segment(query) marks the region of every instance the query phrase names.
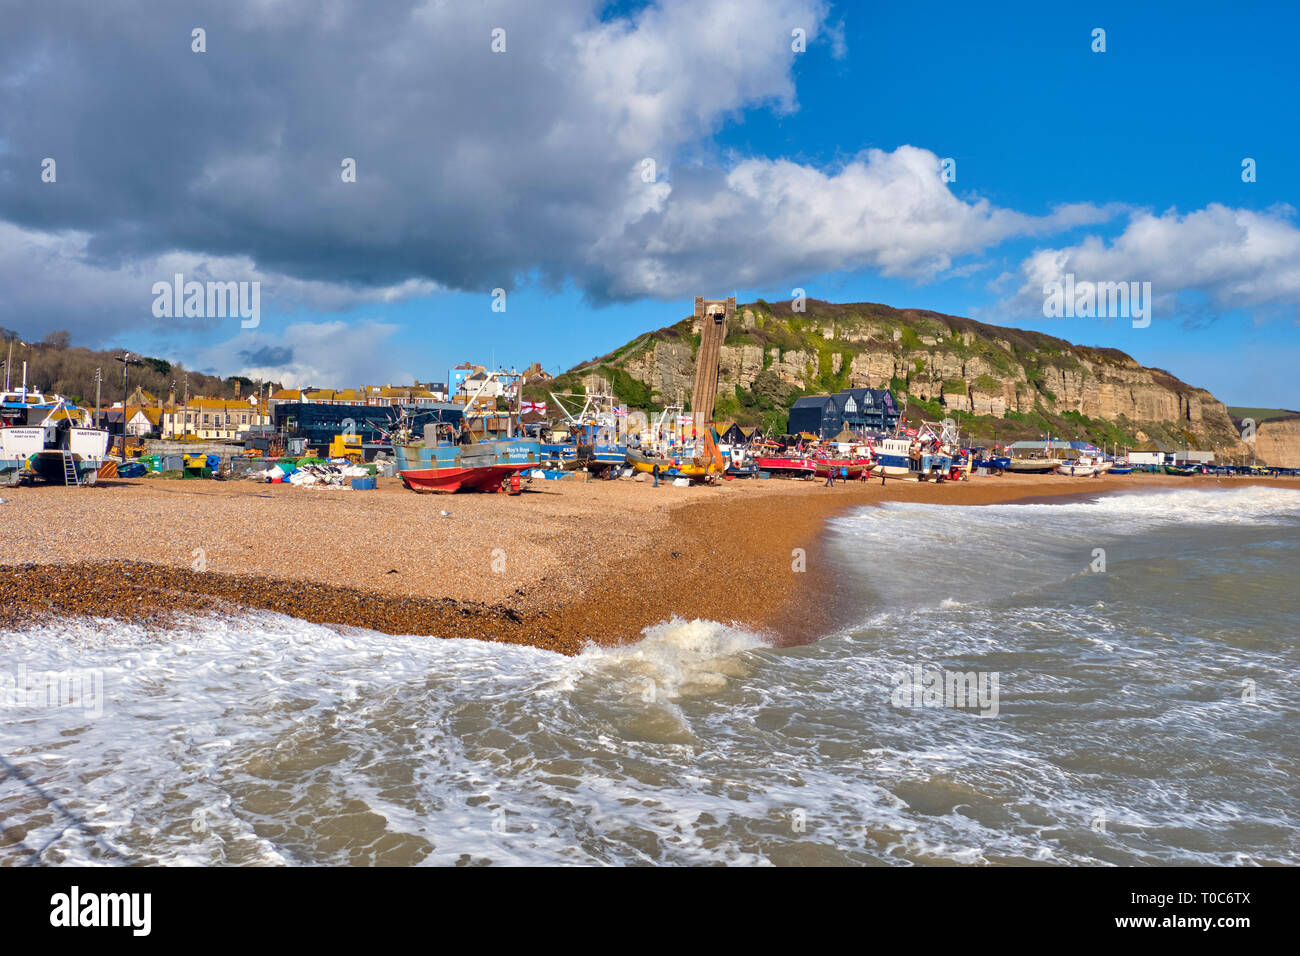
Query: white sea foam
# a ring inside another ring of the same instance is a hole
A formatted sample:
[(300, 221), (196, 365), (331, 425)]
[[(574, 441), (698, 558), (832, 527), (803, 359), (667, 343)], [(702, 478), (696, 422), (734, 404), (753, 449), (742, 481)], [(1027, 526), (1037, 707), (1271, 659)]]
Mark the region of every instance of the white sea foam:
[[(876, 509), (841, 523), (834, 544), (842, 572), (883, 597), (854, 625), (813, 645), (777, 649), (741, 628), (705, 620), (664, 622), (627, 647), (589, 649), (573, 658), (524, 647), (326, 627), (264, 612), (227, 619), (195, 618), (164, 634), (106, 620), (0, 631), (0, 660), (36, 671), (98, 669), (105, 680), (102, 717), (69, 707), (23, 707), (0, 710), (0, 751), (129, 859), (149, 863), (884, 863), (988, 862), (1221, 864), (1300, 861), (1295, 846), (1300, 803), (1286, 769), (1300, 758), (1294, 736), (1300, 654), (1293, 641), (1295, 542), (1293, 497), (1242, 497), (1240, 488), (1207, 503), (1202, 492), (1177, 490), (1084, 504), (957, 509), (923, 506)], [(43, 862), (117, 862), (92, 837), (51, 817), (43, 799), (12, 777), (0, 783), (0, 818), (24, 836), (0, 851), (0, 864), (44, 847)], [(1000, 710), (992, 720), (955, 708), (894, 707), (891, 675), (914, 665), (1000, 674)], [(1079, 569), (1106, 526), (1109, 571), (1094, 575)], [(1105, 834), (1091, 826), (1098, 811), (1109, 821)], [(971, 555), (999, 547), (996, 561)]]

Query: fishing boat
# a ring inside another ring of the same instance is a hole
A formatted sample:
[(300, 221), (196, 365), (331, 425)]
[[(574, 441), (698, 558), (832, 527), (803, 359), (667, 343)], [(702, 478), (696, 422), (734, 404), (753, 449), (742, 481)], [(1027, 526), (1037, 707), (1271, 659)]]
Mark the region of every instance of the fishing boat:
[(694, 482), (711, 481), (722, 477), (728, 465), (707, 429), (703, 438), (694, 444), (681, 445), (667, 451), (628, 449), (627, 460), (637, 472), (652, 473), (657, 464), (662, 478), (687, 478)]
[(1133, 466), (1116, 464), (1111, 467), (1108, 473), (1111, 475), (1123, 476), (1130, 475), (1134, 470)]
[(1171, 465), (1164, 465), (1164, 472), (1169, 475), (1188, 477), (1196, 475), (1201, 473), (1200, 466), (1194, 466), (1190, 467)]
[(835, 458), (822, 456), (812, 458), (815, 476), (825, 478), (833, 472), (836, 478), (846, 477), (850, 479), (860, 478), (875, 467), (875, 463), (869, 459), (857, 458)]
[(946, 479), (949, 474), (957, 441), (956, 427), (949, 423), (925, 423), (912, 434), (904, 433), (880, 440), (875, 446), (876, 473), (885, 477), (911, 480)]
[(495, 492), (503, 490), (503, 483), (512, 475), (538, 466), (541, 459), (541, 442), (535, 439), (519, 438), (491, 441), (468, 441), (468, 434), (445, 423), (431, 423), (425, 427), (423, 442), (394, 440), (394, 453), (398, 467), (398, 474), (406, 488), (421, 493), (453, 493), (461, 491)]
[(755, 477), (759, 471), (759, 467), (752, 456), (747, 445), (733, 444), (717, 444), (718, 449), (726, 465), (725, 474), (727, 478), (750, 477)]
[(16, 484), (26, 473), (51, 483), (70, 485), (94, 485), (105, 462), (110, 434), (106, 430), (90, 427), (90, 414), (58, 395), (47, 396), (25, 390), (21, 392), (0, 393), (0, 483)]
[(1009, 467), (1011, 459), (1007, 456), (992, 454), (987, 454), (987, 449), (977, 449), (976, 452), (984, 452), (976, 457), (973, 463), (974, 468), (982, 468), (994, 474), (1001, 474)]
[(540, 454), (543, 465), (550, 469), (561, 470), (573, 470), (578, 467), (577, 462), (578, 446), (574, 443), (565, 443), (543, 442), (540, 446)]
[(1057, 458), (1033, 458), (1011, 457), (1005, 469), (1014, 473), (1037, 474), (1044, 474), (1054, 472), (1063, 464), (1062, 460)]
[[(608, 393), (592, 392), (581, 394), (551, 392), (550, 396), (563, 415), (570, 436), (567, 442), (544, 446), (546, 460), (561, 468), (572, 469), (586, 468), (590, 471), (602, 471), (627, 465), (627, 445), (618, 441), (619, 423), (627, 414), (625, 406), (616, 405), (616, 397)], [(582, 400), (581, 408), (577, 404), (578, 399)]]
[(666, 455), (661, 455), (654, 452), (633, 447), (628, 447), (626, 454), (626, 460), (631, 464), (635, 471), (643, 473), (652, 473), (657, 465), (661, 473), (665, 473), (676, 466), (675, 459)]
[(799, 456), (787, 456), (770, 454), (757, 456), (754, 460), (759, 469), (776, 475), (805, 478), (815, 477), (816, 465), (811, 459)]

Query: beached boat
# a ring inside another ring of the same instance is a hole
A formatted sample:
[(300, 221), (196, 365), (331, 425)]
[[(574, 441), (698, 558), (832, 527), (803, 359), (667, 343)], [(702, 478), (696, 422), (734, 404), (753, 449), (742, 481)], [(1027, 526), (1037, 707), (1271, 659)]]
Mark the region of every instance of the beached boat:
[(1054, 472), (1062, 465), (1062, 460), (1054, 458), (1030, 458), (1012, 457), (1005, 469), (1013, 473), (1042, 474)]
[(627, 460), (638, 473), (652, 473), (655, 466), (659, 467), (661, 477), (673, 478), (682, 477), (695, 481), (706, 481), (722, 477), (727, 467), (727, 463), (707, 430), (704, 437), (694, 445), (680, 445), (661, 451), (643, 448), (626, 450)]
[(988, 449), (976, 449), (974, 455), (973, 468), (977, 469), (981, 468), (992, 474), (1001, 474), (1009, 467), (1011, 458), (1007, 456), (988, 453)]
[(725, 475), (730, 478), (747, 477), (755, 477), (760, 469), (751, 454), (748, 446), (740, 444), (718, 444), (718, 449), (726, 464)]
[(1188, 477), (1202, 473), (1200, 466), (1192, 466), (1188, 467), (1172, 465), (1164, 465), (1164, 472), (1169, 475)]
[(755, 458), (755, 463), (760, 470), (776, 475), (811, 478), (815, 475), (816, 467), (815, 463), (810, 459), (798, 456), (762, 455)]
[(833, 471), (836, 478), (856, 479), (871, 471), (875, 464), (871, 459), (853, 458), (842, 458), (814, 457), (812, 460), (816, 477), (826, 478)]
[(95, 483), (106, 458), (109, 436), (107, 430), (89, 427), (90, 414), (56, 395), (46, 397), (35, 391), (0, 395), (0, 470), (0, 483), (16, 484), (25, 473), (55, 484), (90, 485)]
[(43, 480), (54, 484), (75, 485), (94, 485), (104, 464), (109, 440), (108, 431), (101, 429), (74, 427), (66, 429), (47, 426), (46, 447), (30, 459), (31, 469)]
[(454, 493), (460, 491), (476, 491), (489, 492), (502, 490), (504, 480), (521, 471), (537, 467), (541, 459), (541, 444), (539, 440), (525, 438), (465, 443), (437, 440), (436, 425), (426, 427), (424, 442), (394, 442), (394, 455), (397, 460), (398, 474), (407, 488), (422, 493)]
[(1111, 475), (1125, 476), (1131, 474), (1134, 470), (1133, 466), (1125, 465), (1112, 465), (1108, 473)]
[(627, 462), (639, 473), (652, 473), (657, 465), (661, 473), (665, 473), (676, 465), (673, 458), (663, 455), (657, 454), (652, 451), (629, 447), (626, 453)]
[(951, 466), (952, 457), (933, 442), (920, 440), (914, 437), (903, 436), (883, 439), (875, 444), (876, 473), (889, 478), (924, 480), (931, 478), (946, 478)]

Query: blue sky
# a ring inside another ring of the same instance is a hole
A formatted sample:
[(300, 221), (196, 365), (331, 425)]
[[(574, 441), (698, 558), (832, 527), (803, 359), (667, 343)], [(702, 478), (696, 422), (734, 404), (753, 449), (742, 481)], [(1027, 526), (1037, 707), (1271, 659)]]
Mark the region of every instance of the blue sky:
[[(335, 233), (326, 186), (304, 195), (248, 185), (246, 176), (208, 199), (203, 230), (157, 212), (91, 217), (73, 207), (44, 212), (18, 197), (0, 207), (0, 219), (41, 235), (88, 235), (83, 252), (99, 272), (131, 269), (121, 250), (139, 244), (141, 282), (161, 272), (168, 245), (138, 238), (162, 234), (192, 267), (207, 257), (246, 257), (269, 291), (255, 335), (217, 324), (102, 321), (73, 338), (185, 358), (193, 367), (276, 374), (267, 357), (294, 355), (285, 370), (323, 385), (408, 376), (434, 380), (460, 360), (565, 368), (689, 314), (691, 293), (788, 300), (795, 285), (817, 298), (932, 309), (1051, 333), (1083, 344), (1112, 346), (1214, 392), (1229, 404), (1300, 406), (1294, 370), (1300, 361), (1300, 257), (1295, 216), (1300, 178), (1298, 7), (1293, 4), (998, 4), (998, 8), (762, 0), (738, 14), (727, 3), (594, 5), (574, 1), (547, 23), (524, 21), (509, 3), (495, 3), (467, 35), (496, 22), (511, 24), (513, 80), (484, 56), (459, 67), (464, 99), (500, 79), (489, 108), (552, 82), (514, 127), (541, 113), (542, 126), (515, 142), (431, 106), (429, 129), (362, 127), (390, 96), (367, 101), (348, 136), (329, 131), (326, 155), (360, 153), (362, 176), (386, 162), (354, 141), (429, 157), (430, 168), (382, 169), (391, 193), (377, 192)], [(1124, 319), (1044, 319), (1037, 278), (1055, 254), (1065, 271), (1097, 270), (1095, 279), (1151, 280), (1157, 301), (1153, 323), (1139, 330)], [(605, 169), (583, 169), (593, 150), (635, 158), (643, 141), (672, 191), (648, 217), (614, 211), (630, 193), (597, 188)], [(593, 65), (574, 82), (544, 54), (530, 60), (530, 41), (553, 27), (591, 40)], [(848, 166), (901, 200), (885, 214), (873, 198), (848, 222), (834, 218), (855, 190), (830, 191)], [(808, 206), (809, 236), (764, 226), (763, 205), (778, 192)], [(656, 99), (656, 109), (632, 123), (593, 86), (592, 76)], [(908, 185), (928, 158), (955, 158), (957, 177), (937, 204), (933, 183)], [(739, 171), (755, 171), (754, 207), (717, 226), (709, 210), (737, 197)], [(0, 121), (0, 160), (9, 160), (30, 130)], [(481, 177), (447, 160), (485, 138)], [(251, 137), (238, 157), (287, 162), (264, 138)], [(791, 22), (807, 23), (808, 51), (783, 56)], [(392, 69), (406, 94), (436, 77)], [(574, 116), (591, 124), (571, 143), (552, 148)], [(437, 228), (403, 222), (403, 196)], [(509, 287), (507, 312), (491, 312), (491, 287)], [(140, 140), (139, 161), (157, 164), (156, 143)], [(43, 300), (33, 291), (22, 316), (31, 324)], [(1244, 157), (1257, 161), (1257, 181), (1241, 181)], [(684, 78), (654, 68), (684, 58)], [(1090, 49), (1098, 26), (1106, 31), (1104, 54)], [(222, 70), (218, 40), (204, 67)], [(721, 65), (695, 74), (697, 61), (716, 56)], [(276, 70), (307, 77), (310, 66), (281, 65)], [(195, 197), (193, 171), (175, 193)], [(28, 332), (19, 317), (0, 315), (0, 323)], [(375, 39), (400, 63), (392, 37)]]

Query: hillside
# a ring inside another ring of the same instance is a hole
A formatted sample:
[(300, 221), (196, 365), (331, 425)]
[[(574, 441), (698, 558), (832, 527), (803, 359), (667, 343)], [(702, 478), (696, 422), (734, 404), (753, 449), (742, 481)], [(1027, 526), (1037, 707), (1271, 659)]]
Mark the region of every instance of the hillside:
[[(1164, 370), (1143, 367), (1120, 350), (1079, 346), (1042, 333), (993, 326), (967, 318), (919, 310), (901, 310), (874, 303), (837, 304), (808, 299), (806, 313), (793, 313), (790, 304), (760, 301), (738, 307), (722, 348), (717, 418), (784, 430), (788, 406), (799, 396), (863, 386), (892, 388), (900, 399), (907, 397), (909, 418), (958, 418), (964, 434), (998, 442), (1051, 435), (1131, 446), (1153, 439), (1172, 447), (1218, 448), (1239, 456), (1246, 450), (1224, 404), (1207, 391), (1187, 384)], [(549, 384), (562, 391), (582, 387), (594, 374), (608, 380), (616, 394), (631, 406), (655, 408), (678, 401), (689, 407), (699, 332), (692, 317), (644, 335), (609, 354), (579, 365)]]
[[(12, 350), (11, 388), (18, 389), (22, 383), (22, 363), (27, 362), (27, 382), (30, 389), (61, 394), (81, 404), (93, 405), (96, 394), (96, 369), (102, 370), (101, 400), (104, 408), (122, 400), (122, 364), (117, 360), (122, 350), (94, 350), (68, 345), (67, 333), (53, 332), (40, 343), (25, 343), (9, 330), (0, 328), (0, 363), (7, 361)], [(188, 370), (181, 364), (158, 358), (142, 357), (134, 352), (132, 358), (144, 363), (130, 368), (129, 381), (132, 392), (137, 386), (165, 400), (174, 382), (180, 401), (187, 379), (190, 397), (234, 397), (236, 381), (240, 384), (242, 394), (247, 396), (256, 388), (256, 382), (237, 376), (223, 378)]]

